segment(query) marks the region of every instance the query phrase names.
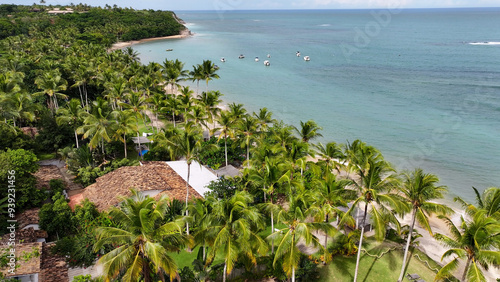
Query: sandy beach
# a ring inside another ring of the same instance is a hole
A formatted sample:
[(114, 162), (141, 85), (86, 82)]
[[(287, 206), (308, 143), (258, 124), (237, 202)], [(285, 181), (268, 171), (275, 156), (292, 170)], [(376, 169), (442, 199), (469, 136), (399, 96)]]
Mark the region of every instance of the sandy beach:
[(149, 38), (138, 40), (114, 43), (108, 50), (108, 51), (112, 51), (121, 49), (132, 46), (132, 45), (145, 42), (156, 41), (160, 40), (177, 39), (185, 38), (190, 36), (193, 34), (188, 29), (181, 31), (181, 34), (177, 35), (168, 36), (162, 37)]

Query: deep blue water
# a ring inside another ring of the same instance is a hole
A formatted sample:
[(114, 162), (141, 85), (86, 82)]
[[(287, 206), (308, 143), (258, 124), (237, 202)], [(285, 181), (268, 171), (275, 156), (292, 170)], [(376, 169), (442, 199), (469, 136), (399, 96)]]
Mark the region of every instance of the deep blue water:
[[(324, 128), (322, 142), (360, 139), (378, 148), (398, 169), (419, 167), (440, 177), (441, 183), (448, 186), (452, 194), (473, 200), (471, 185), (481, 189), (500, 185), (500, 47), (494, 43), (500, 41), (500, 8), (477, 9), (380, 10), (344, 10), (177, 12), (195, 34), (191, 38), (150, 42), (132, 46), (140, 55), (142, 63), (177, 58), (185, 62), (188, 69), (206, 59), (210, 59), (220, 66), (220, 79), (209, 83), (209, 90), (220, 89), (226, 102), (243, 103), (251, 112), (266, 107), (274, 113), (275, 117), (293, 125), (311, 118)], [(263, 65), (267, 53), (271, 55), (269, 68)], [(311, 56), (311, 61), (306, 62), (301, 58), (305, 55)], [(298, 50), (303, 54), (299, 59), (295, 54)], [(241, 60), (237, 58), (240, 53), (247, 57)], [(206, 85), (201, 81), (200, 89), (205, 90)], [(227, 58), (225, 64), (219, 61), (221, 57)], [(257, 55), (261, 62), (253, 61)], [(169, 47), (175, 51), (166, 52)]]

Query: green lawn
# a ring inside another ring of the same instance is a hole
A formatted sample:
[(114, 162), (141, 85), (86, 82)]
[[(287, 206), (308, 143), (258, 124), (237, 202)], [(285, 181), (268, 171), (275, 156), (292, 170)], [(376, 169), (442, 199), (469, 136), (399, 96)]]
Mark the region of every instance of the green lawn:
[(56, 153), (41, 153), (37, 155), (37, 158), (40, 160), (44, 160), (55, 159), (56, 157)]
[[(369, 256), (362, 252), (358, 275), (358, 281), (396, 281), (399, 277), (403, 255), (401, 247), (387, 253), (380, 258)], [(348, 282), (353, 281), (356, 262), (356, 255), (349, 257), (339, 256), (335, 256), (329, 264), (321, 268), (320, 273), (321, 277), (319, 281), (327, 282), (328, 281)], [(407, 269), (406, 273), (417, 274), (421, 276), (426, 281), (433, 281), (435, 276), (434, 272), (416, 258), (412, 256)], [(396, 245), (390, 242), (378, 243), (373, 242), (365, 247), (371, 255), (380, 255)], [(426, 257), (427, 261), (431, 261), (432, 266), (437, 264)], [(425, 255), (419, 253), (420, 256), (423, 260)], [(406, 277), (403, 281), (409, 281)]]
[[(174, 259), (178, 266), (179, 270), (185, 267), (186, 266), (190, 267), (192, 269), (193, 267), (192, 262), (197, 258), (198, 252), (200, 248), (199, 245), (192, 250), (192, 252), (188, 252), (185, 250), (183, 250), (178, 253), (171, 253), (170, 256)], [(212, 264), (212, 265), (216, 265), (224, 262), (223, 256), (221, 254), (217, 254)], [(207, 255), (208, 257), (208, 252), (211, 250), (207, 248)]]

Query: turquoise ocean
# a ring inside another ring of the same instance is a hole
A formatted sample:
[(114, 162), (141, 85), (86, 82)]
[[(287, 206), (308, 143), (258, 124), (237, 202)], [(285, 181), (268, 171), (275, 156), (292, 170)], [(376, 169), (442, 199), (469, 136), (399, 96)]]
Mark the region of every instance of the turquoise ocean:
[[(167, 58), (182, 60), (189, 71), (196, 64), (209, 59), (219, 66), (220, 79), (209, 83), (208, 90), (220, 90), (226, 103), (242, 103), (251, 112), (266, 106), (279, 119), (296, 126), (302, 121), (313, 119), (323, 128), (321, 142), (334, 141), (340, 143), (360, 139), (378, 148), (398, 170), (420, 167), (439, 176), (441, 183), (450, 189), (449, 199), (457, 195), (470, 201), (474, 200), (472, 185), (480, 190), (493, 186), (500, 186), (500, 8), (478, 8), (472, 9), (347, 10), (225, 11), (180, 11), (176, 12), (194, 34), (192, 37), (149, 42), (133, 45), (143, 63), (163, 61)], [(200, 91), (206, 89), (206, 84), (200, 81)], [(263, 60), (270, 60), (270, 67), (264, 66)], [(305, 62), (302, 56), (310, 56), (311, 61)], [(246, 59), (238, 59), (239, 54), (244, 54)], [(221, 56), (227, 59), (225, 63), (220, 61)], [(296, 56), (296, 51), (301, 51), (301, 57)]]

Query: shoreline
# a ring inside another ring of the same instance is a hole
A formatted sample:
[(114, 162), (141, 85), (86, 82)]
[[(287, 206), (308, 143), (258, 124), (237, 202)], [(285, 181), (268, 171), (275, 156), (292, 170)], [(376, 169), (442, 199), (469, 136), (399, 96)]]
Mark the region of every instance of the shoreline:
[(127, 41), (117, 42), (113, 44), (112, 45), (108, 50), (109, 51), (113, 51), (122, 49), (137, 44), (147, 42), (163, 40), (174, 39), (180, 39), (189, 37), (193, 35), (190, 30), (186, 29), (182, 31), (181, 30), (181, 34), (175, 35), (160, 37), (147, 38), (138, 40)]

